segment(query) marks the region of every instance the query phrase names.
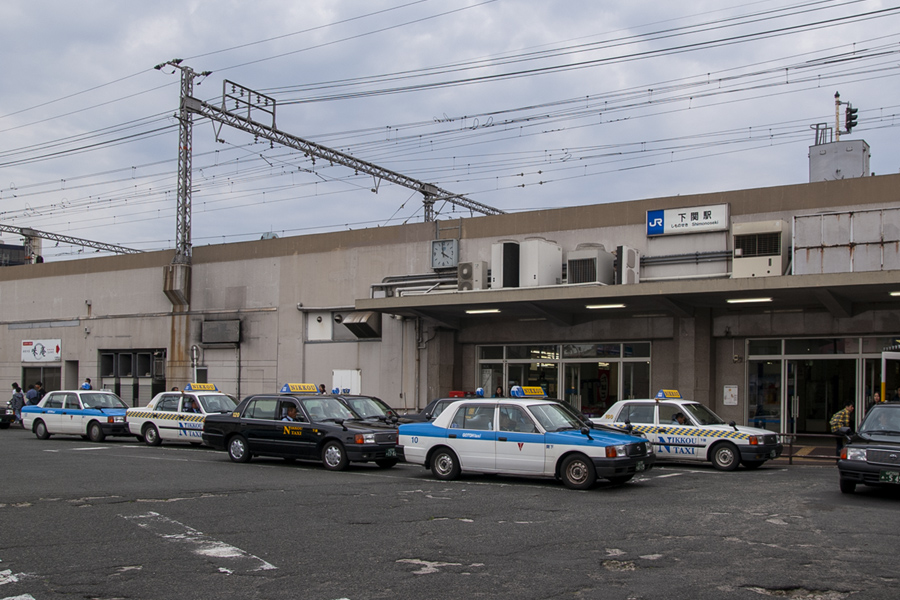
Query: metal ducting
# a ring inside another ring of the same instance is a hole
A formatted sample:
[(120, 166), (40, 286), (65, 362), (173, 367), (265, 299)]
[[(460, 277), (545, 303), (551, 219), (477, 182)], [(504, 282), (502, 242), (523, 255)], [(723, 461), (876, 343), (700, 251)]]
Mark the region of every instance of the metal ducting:
[(342, 324), (352, 333), (358, 338), (377, 338), (381, 337), (381, 313), (372, 311), (358, 311), (347, 314), (343, 319)]

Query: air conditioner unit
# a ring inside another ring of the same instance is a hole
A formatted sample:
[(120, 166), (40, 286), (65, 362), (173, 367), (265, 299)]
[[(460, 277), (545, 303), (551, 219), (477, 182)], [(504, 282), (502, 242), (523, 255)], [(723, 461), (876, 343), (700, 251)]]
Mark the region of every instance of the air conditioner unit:
[(490, 285), (491, 289), (504, 288), (513, 288), (519, 286), (519, 269), (520, 251), (518, 242), (511, 240), (502, 240), (493, 244), (491, 248), (491, 264)]
[(479, 290), (484, 289), (484, 283), (486, 279), (488, 269), (486, 261), (477, 261), (473, 262), (463, 262), (459, 263), (457, 268), (458, 280), (458, 290), (462, 291), (469, 290)]
[(640, 253), (637, 249), (626, 246), (617, 246), (616, 283), (621, 284), (636, 284), (640, 282)]
[(614, 268), (615, 258), (611, 253), (607, 252), (602, 244), (579, 244), (574, 251), (568, 252), (566, 260), (567, 268), (567, 284), (590, 283), (613, 284), (615, 279), (615, 273)]
[(788, 264), (789, 234), (787, 223), (781, 220), (745, 223), (736, 223), (732, 225), (733, 246), (732, 269), (732, 278), (740, 278), (782, 276)]
[(520, 246), (519, 287), (558, 285), (562, 283), (562, 251), (559, 245), (554, 242), (538, 237), (525, 239)]

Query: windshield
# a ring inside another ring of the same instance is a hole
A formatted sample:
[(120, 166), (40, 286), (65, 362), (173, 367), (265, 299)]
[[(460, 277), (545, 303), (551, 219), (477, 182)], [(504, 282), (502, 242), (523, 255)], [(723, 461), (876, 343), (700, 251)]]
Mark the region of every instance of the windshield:
[(581, 429), (583, 426), (583, 422), (558, 404), (554, 403), (549, 403), (529, 406), (528, 408), (533, 415), (546, 431), (558, 431), (568, 429)]
[(218, 412), (223, 413), (232, 412), (235, 408), (237, 404), (236, 400), (231, 396), (224, 394), (213, 394), (209, 395), (202, 395), (198, 396), (199, 401), (203, 408), (204, 412), (209, 413), (213, 413)]
[(324, 397), (326, 398), (304, 399), (300, 401), (313, 421), (336, 420), (342, 420), (359, 418), (357, 415), (345, 406), (338, 400), (332, 397)]
[(883, 406), (875, 405), (869, 411), (859, 429), (859, 433), (895, 433), (900, 434), (900, 406)]
[(364, 418), (377, 417), (389, 417), (395, 413), (382, 401), (376, 398), (362, 397), (345, 397), (344, 400), (354, 412)]
[(80, 395), (84, 407), (97, 409), (108, 408), (117, 408), (128, 409), (127, 405), (114, 394), (110, 393), (88, 393)]
[(717, 415), (704, 405), (696, 403), (684, 404), (683, 407), (684, 411), (690, 415), (697, 424), (702, 425), (714, 425), (725, 424), (725, 422)]

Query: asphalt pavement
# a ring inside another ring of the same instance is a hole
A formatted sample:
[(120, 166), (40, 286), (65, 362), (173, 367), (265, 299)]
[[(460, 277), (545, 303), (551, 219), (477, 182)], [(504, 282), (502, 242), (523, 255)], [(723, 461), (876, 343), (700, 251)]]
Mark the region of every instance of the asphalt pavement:
[(0, 494), (0, 599), (229, 598), (298, 598), (318, 600), (477, 598), (544, 599), (571, 598), (623, 599), (793, 599), (896, 598), (900, 592), (896, 553), (900, 505), (899, 491), (862, 488), (854, 495), (841, 495), (834, 464), (789, 465), (780, 460), (753, 471), (720, 472), (703, 465), (664, 465), (619, 487), (603, 483), (588, 491), (573, 491), (552, 480), (470, 475), (453, 482), (438, 482), (423, 468), (402, 464), (388, 470), (361, 464), (343, 472), (327, 472), (319, 465), (258, 458), (247, 464), (231, 464), (225, 452), (186, 445), (147, 447), (131, 438), (112, 438), (100, 444), (56, 436), (43, 442), (21, 428), (0, 431), (3, 476)]

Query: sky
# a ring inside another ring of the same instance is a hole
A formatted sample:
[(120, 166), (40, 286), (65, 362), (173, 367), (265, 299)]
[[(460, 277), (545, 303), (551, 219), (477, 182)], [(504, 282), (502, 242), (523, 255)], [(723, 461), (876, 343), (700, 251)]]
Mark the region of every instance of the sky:
[[(0, 226), (23, 227), (146, 251), (176, 247), (180, 86), (183, 68), (195, 72), (193, 97), (221, 107), (226, 80), (274, 100), (276, 129), (507, 213), (520, 211), (803, 183), (808, 181), (808, 151), (820, 123), (830, 138), (867, 140), (875, 175), (900, 172), (900, 146), (895, 139), (900, 100), (900, 3), (875, 0), (725, 0), (604, 2), (585, 0), (191, 0), (174, 2), (5, 0), (0, 6), (0, 45), (4, 62), (0, 86)], [(411, 189), (196, 116), (192, 127), (192, 242), (194, 246), (422, 222), (423, 195)], [(97, 254), (93, 248), (44, 241), (44, 260), (64, 260)], [(476, 217), (482, 213), (441, 200), (435, 204), (437, 220)], [(843, 133), (845, 104), (835, 107), (835, 93), (858, 110), (858, 126)], [(249, 117), (270, 126), (273, 115), (255, 109)], [(21, 235), (0, 231), (2, 243), (21, 244)], [(180, 69), (164, 63), (181, 58)]]

